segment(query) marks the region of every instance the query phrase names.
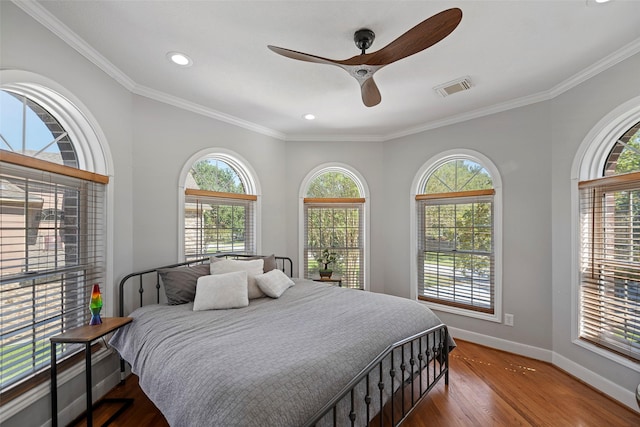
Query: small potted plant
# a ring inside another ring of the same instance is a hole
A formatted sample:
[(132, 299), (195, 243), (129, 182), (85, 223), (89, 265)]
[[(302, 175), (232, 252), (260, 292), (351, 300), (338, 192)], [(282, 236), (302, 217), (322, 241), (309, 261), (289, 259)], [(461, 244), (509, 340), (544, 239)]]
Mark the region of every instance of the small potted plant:
[(329, 265), (335, 262), (337, 258), (337, 254), (335, 252), (331, 252), (328, 248), (323, 250), (318, 261), (319, 264), (322, 264), (323, 268), (319, 268), (319, 273), (321, 278), (330, 278), (332, 274), (332, 269), (329, 268)]

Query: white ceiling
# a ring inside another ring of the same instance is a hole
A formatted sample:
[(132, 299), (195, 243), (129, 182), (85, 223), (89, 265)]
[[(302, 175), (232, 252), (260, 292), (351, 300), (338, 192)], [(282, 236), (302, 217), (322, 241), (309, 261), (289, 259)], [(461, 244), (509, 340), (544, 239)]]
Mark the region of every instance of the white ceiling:
[[(550, 98), (640, 51), (640, 0), (615, 0), (599, 6), (591, 0), (519, 1), (215, 1), (92, 1), (21, 2), (17, 4), (135, 93), (175, 105), (283, 139), (292, 140), (384, 140)], [(379, 105), (369, 108), (362, 104), (358, 82), (338, 67), (292, 60), (267, 50), (269, 44), (333, 59), (347, 59), (359, 53), (353, 41), (353, 31), (366, 26), (374, 31), (377, 37), (369, 53), (376, 51), (424, 19), (453, 6), (464, 11), (460, 25), (446, 39), (428, 49), (383, 68), (374, 76), (383, 98)], [(471, 90), (441, 98), (432, 87), (468, 75), (474, 84)], [(165, 58), (168, 51), (181, 51), (193, 59), (192, 67), (176, 68)], [(318, 118), (311, 122), (301, 118), (304, 113), (314, 113)]]

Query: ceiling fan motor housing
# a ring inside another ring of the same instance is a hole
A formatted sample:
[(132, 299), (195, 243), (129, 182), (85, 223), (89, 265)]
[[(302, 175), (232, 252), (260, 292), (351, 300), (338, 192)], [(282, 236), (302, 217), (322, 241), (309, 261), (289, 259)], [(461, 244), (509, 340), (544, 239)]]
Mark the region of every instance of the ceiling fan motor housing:
[(363, 55), (366, 49), (368, 49), (372, 44), (375, 38), (375, 33), (369, 29), (364, 28), (359, 30), (354, 33), (354, 40), (356, 45), (362, 52)]

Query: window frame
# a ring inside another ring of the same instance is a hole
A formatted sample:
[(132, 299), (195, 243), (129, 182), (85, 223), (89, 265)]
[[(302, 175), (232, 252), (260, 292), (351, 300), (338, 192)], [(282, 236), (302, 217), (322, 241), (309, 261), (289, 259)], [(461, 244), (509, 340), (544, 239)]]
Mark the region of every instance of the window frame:
[[(452, 149), (435, 155), (425, 162), (415, 175), (411, 188), (410, 199), (410, 258), (411, 298), (435, 310), (498, 323), (503, 323), (502, 257), (502, 212), (503, 208), (502, 199), (502, 181), (498, 170), (492, 161), (481, 153), (467, 149)], [(418, 266), (418, 229), (417, 204), (416, 198), (421, 195), (427, 181), (433, 172), (446, 163), (453, 160), (467, 160), (477, 163), (486, 169), (492, 178), (494, 195), (493, 196), (494, 280), (493, 286), (494, 290), (494, 307), (493, 314), (419, 299)]]
[(640, 364), (607, 349), (580, 338), (580, 267), (580, 251), (581, 247), (579, 182), (594, 179), (602, 174), (609, 154), (616, 140), (640, 120), (640, 96), (629, 100), (615, 108), (599, 120), (587, 134), (578, 148), (572, 164), (570, 181), (571, 193), (571, 325), (571, 340), (573, 344), (635, 371), (640, 373)]
[(208, 192), (210, 196), (225, 196), (231, 198), (247, 198), (254, 199), (253, 224), (254, 236), (253, 240), (256, 254), (262, 253), (261, 224), (261, 186), (256, 174), (250, 163), (238, 154), (230, 150), (219, 147), (212, 147), (194, 153), (185, 163), (180, 174), (178, 189), (178, 229), (179, 233), (178, 238), (178, 262), (183, 262), (186, 258), (185, 239), (185, 207), (187, 189), (192, 192), (201, 190), (188, 189), (186, 185), (187, 177), (192, 167), (197, 161), (208, 159), (217, 159), (223, 161), (233, 168), (238, 175), (244, 186), (246, 194), (210, 192), (204, 191), (203, 194)]
[[(113, 163), (106, 137), (96, 119), (83, 102), (61, 85), (48, 78), (32, 72), (21, 70), (0, 70), (0, 89), (10, 91), (27, 97), (47, 110), (67, 132), (74, 146), (79, 169), (89, 172), (106, 176), (112, 179)], [(2, 410), (1, 422), (17, 414), (39, 399), (48, 394), (49, 390), (47, 380), (34, 377), (32, 383), (13, 394), (9, 394), (1, 404)], [(113, 291), (114, 276), (113, 272), (114, 210), (113, 206), (114, 186), (108, 184), (105, 194), (105, 236), (104, 240), (105, 272), (105, 288), (103, 292), (109, 294)], [(67, 366), (58, 381), (60, 387), (84, 370), (84, 363), (75, 363), (82, 358), (73, 358), (63, 362)], [(116, 307), (107, 300), (103, 308), (104, 315), (111, 316), (116, 313)], [(109, 351), (102, 347), (93, 358), (96, 363), (110, 355)]]
[[(371, 203), (368, 186), (362, 175), (356, 170), (347, 164), (333, 162), (319, 165), (309, 172), (302, 181), (299, 189), (298, 218), (298, 234), (299, 238), (298, 245), (299, 260), (298, 267), (298, 273), (301, 277), (305, 271), (305, 249), (306, 245), (305, 238), (306, 219), (305, 214), (305, 201), (309, 186), (316, 178), (328, 172), (337, 172), (342, 173), (352, 179), (357, 187), (361, 197), (356, 199), (362, 202), (363, 207), (362, 228), (362, 251), (364, 256), (363, 263), (363, 284), (362, 289), (367, 291), (370, 290), (370, 249), (368, 244), (370, 236), (370, 207)], [(328, 198), (327, 201), (332, 201), (336, 204), (339, 199)]]

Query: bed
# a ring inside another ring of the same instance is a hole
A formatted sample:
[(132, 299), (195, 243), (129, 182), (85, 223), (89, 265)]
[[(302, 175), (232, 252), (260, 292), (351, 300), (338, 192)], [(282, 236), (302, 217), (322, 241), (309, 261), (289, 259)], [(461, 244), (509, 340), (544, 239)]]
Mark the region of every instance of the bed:
[[(109, 341), (139, 378), (140, 387), (160, 410), (171, 426), (334, 426), (399, 425), (421, 399), (442, 379), (448, 384), (448, 352), (456, 346), (441, 321), (425, 305), (403, 298), (344, 288), (304, 279), (290, 279), (293, 264), (288, 257), (274, 257), (277, 265), (269, 275), (283, 282), (286, 276), (288, 286), (275, 298), (265, 286), (269, 296), (250, 299), (247, 305), (228, 309), (202, 309), (202, 298), (179, 304), (162, 303), (162, 289), (169, 293), (168, 273), (196, 267), (206, 272), (207, 260), (172, 265), (129, 275), (120, 284), (121, 306), (124, 311), (127, 285), (137, 282), (141, 306), (129, 314), (134, 321), (118, 331)], [(232, 273), (199, 276), (198, 293), (206, 280), (222, 280), (222, 276), (247, 277)], [(155, 302), (144, 306), (145, 286), (155, 287)], [(210, 272), (218, 263), (209, 264)]]

